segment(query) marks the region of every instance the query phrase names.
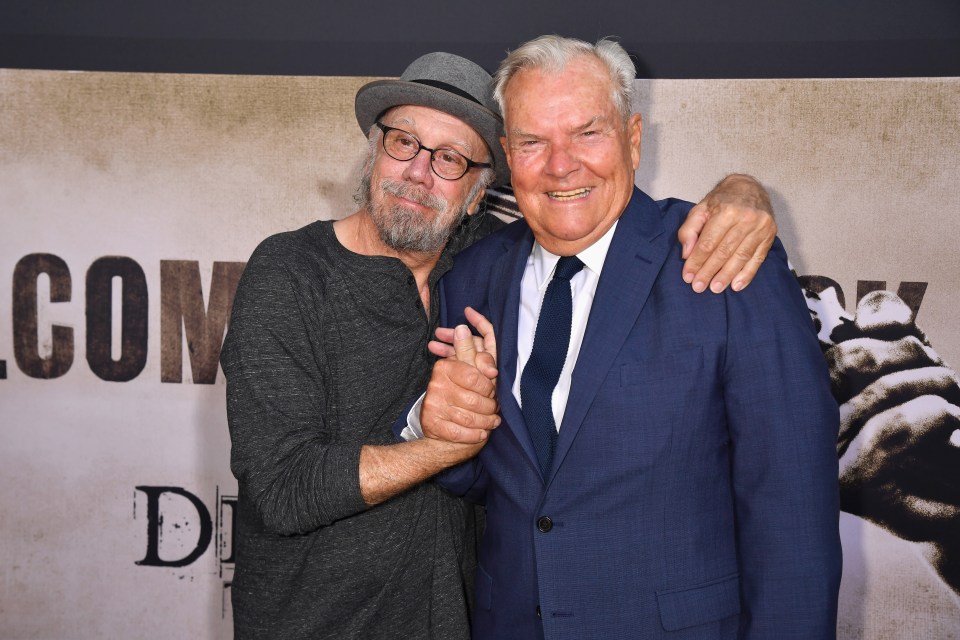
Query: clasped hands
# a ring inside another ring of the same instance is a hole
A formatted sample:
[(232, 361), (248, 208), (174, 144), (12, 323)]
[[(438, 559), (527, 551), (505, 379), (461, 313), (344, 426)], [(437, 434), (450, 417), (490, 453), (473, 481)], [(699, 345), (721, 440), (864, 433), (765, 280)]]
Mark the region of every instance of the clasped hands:
[(886, 291), (870, 293), (859, 302), (855, 318), (846, 313), (837, 301), (835, 293), (831, 288), (808, 302), (821, 324), (821, 339), (828, 347), (825, 351), (835, 397), (840, 405), (840, 432), (839, 437), (841, 509), (874, 522), (903, 539), (930, 545), (925, 554), (946, 583), (960, 594), (960, 400), (960, 386), (955, 372), (945, 364), (915, 323), (913, 312), (898, 296)]
[(496, 397), (497, 364), (496, 359), (496, 340), (492, 324), (479, 312), (467, 306), (465, 313), (467, 319), (480, 335), (475, 337), (465, 324), (452, 328), (437, 328), (436, 333), (437, 339), (428, 344), (430, 352), (442, 358), (435, 363), (421, 409), (420, 422), (425, 437), (470, 446), (478, 452), (489, 437), (490, 431), (500, 425), (499, 406)]
[(826, 352), (835, 397), (840, 405), (841, 427), (838, 443), (841, 495), (844, 510), (866, 517), (908, 540), (934, 541), (960, 533), (960, 449), (957, 431), (960, 426), (960, 391), (955, 372), (945, 365), (913, 321), (913, 313), (903, 301), (890, 292), (872, 292), (860, 302), (855, 319), (842, 321), (831, 331), (834, 344)]

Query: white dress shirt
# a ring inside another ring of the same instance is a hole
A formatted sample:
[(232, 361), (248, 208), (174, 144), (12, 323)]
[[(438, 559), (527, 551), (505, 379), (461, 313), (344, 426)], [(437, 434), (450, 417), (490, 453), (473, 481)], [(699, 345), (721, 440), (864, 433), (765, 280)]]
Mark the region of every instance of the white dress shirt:
[[(615, 224), (594, 244), (576, 255), (584, 264), (584, 268), (572, 277), (570, 281), (572, 299), (572, 320), (570, 342), (561, 374), (552, 396), (551, 402), (555, 423), (559, 431), (570, 391), (572, 374), (579, 354), (603, 264), (617, 225)], [(517, 335), (517, 369), (512, 391), (517, 403), (521, 404), (520, 385), (522, 371), (531, 354), (540, 309), (545, 292), (553, 276), (559, 257), (546, 250), (536, 242), (527, 262), (522, 280)]]

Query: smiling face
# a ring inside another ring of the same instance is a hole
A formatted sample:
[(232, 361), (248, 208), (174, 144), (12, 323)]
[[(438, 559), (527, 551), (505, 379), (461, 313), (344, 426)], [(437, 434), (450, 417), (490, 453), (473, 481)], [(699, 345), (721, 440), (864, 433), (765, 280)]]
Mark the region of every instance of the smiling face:
[(624, 123), (613, 102), (611, 81), (606, 66), (593, 56), (581, 56), (570, 61), (560, 73), (545, 73), (536, 69), (524, 69), (512, 77), (504, 92), (506, 137), (502, 139), (512, 175), (512, 183), (519, 207), (540, 244), (550, 252), (559, 255), (573, 255), (593, 244), (613, 225), (629, 202), (634, 184), (634, 173), (639, 163), (642, 126), (640, 114), (634, 114)]
[[(477, 189), (480, 173), (473, 168), (458, 180), (442, 180), (430, 168), (430, 152), (422, 151), (409, 161), (398, 161), (388, 156), (378, 140), (375, 148), (373, 162), (369, 170), (369, 200), (363, 204), (370, 213), (382, 241), (389, 247), (398, 251), (437, 252), (444, 247), (453, 229), (466, 214), (475, 210), (484, 193), (482, 188)], [(406, 105), (390, 109), (381, 119), (385, 125), (403, 130), (417, 138), (423, 146), (435, 149), (451, 149), (479, 162), (489, 162), (490, 154), (482, 138), (467, 124), (455, 117), (431, 108)]]

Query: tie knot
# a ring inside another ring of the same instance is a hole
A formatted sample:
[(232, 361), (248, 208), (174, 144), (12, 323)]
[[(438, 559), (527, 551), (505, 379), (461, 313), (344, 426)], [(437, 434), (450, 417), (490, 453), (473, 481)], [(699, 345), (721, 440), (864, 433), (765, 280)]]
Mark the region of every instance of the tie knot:
[(568, 256), (559, 258), (554, 274), (554, 279), (559, 279), (568, 281), (583, 268), (584, 264), (577, 256)]

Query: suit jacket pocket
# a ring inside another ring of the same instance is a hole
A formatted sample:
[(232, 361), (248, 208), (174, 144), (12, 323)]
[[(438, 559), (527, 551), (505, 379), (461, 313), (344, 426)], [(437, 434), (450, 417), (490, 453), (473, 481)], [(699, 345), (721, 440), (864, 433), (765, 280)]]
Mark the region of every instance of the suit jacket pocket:
[(636, 385), (678, 376), (689, 375), (703, 368), (704, 362), (703, 347), (699, 345), (681, 348), (672, 353), (653, 353), (641, 358), (639, 362), (625, 364), (620, 367), (620, 383), (622, 387)]
[(668, 631), (674, 631), (718, 620), (739, 614), (740, 610), (739, 585), (739, 574), (732, 575), (691, 587), (658, 591), (657, 598), (662, 627)]

